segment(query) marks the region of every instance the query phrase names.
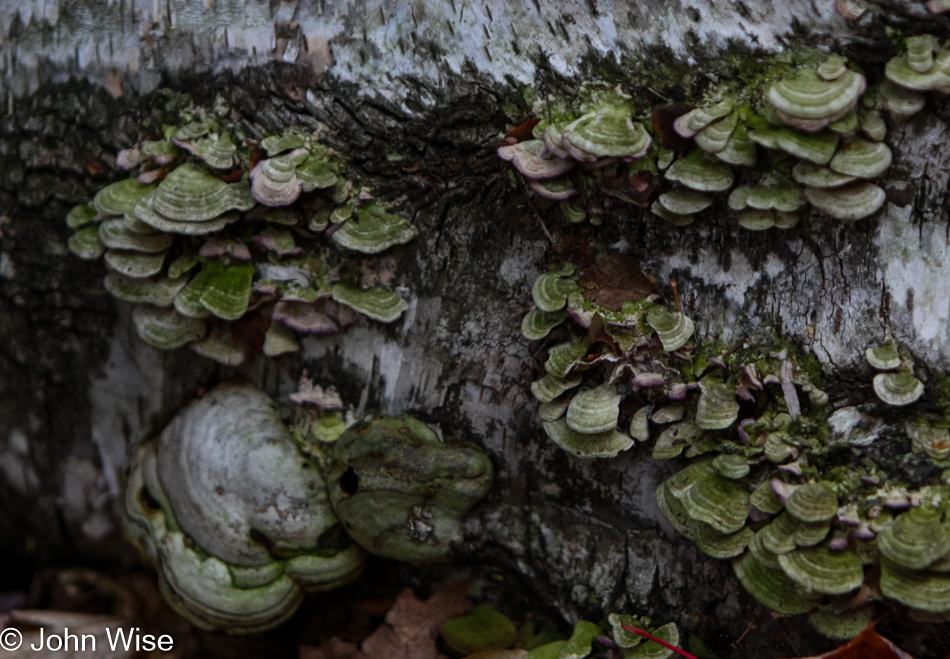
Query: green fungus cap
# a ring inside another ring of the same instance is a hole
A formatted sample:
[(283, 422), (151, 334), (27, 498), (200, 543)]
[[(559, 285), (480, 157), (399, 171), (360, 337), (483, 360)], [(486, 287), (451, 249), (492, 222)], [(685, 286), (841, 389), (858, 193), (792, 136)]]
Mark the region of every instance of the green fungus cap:
[(819, 522), (815, 523), (800, 523), (792, 536), (797, 547), (811, 547), (823, 541), (827, 536), (830, 530), (830, 522)]
[(219, 231), (229, 224), (240, 219), (240, 214), (236, 212), (227, 212), (206, 221), (179, 221), (170, 219), (155, 211), (153, 205), (155, 192), (146, 196), (134, 209), (134, 218), (160, 231), (190, 235), (204, 235)]
[(652, 454), (653, 459), (670, 459), (681, 454), (684, 448), (691, 445), (704, 434), (700, 428), (690, 421), (677, 422), (664, 429), (656, 441)]
[(564, 379), (548, 374), (539, 380), (532, 383), (531, 388), (532, 393), (539, 402), (544, 403), (549, 403), (570, 389), (579, 386), (583, 380), (581, 376), (577, 376), (569, 379)]
[(922, 382), (914, 376), (912, 369), (904, 367), (896, 372), (878, 373), (873, 380), (873, 386), (875, 393), (882, 402), (892, 406), (904, 406), (914, 403), (922, 396), (924, 389)]
[(677, 497), (692, 519), (705, 523), (721, 533), (728, 534), (737, 532), (743, 527), (748, 517), (749, 493), (743, 485), (715, 473), (699, 481)]
[(784, 509), (784, 504), (772, 489), (770, 480), (766, 480), (756, 487), (750, 496), (750, 503), (761, 511), (770, 514), (776, 514), (780, 512)]
[(866, 179), (876, 178), (885, 172), (891, 164), (892, 158), (891, 151), (887, 145), (882, 142), (873, 142), (860, 139), (854, 139), (843, 145), (831, 160), (829, 165), (830, 169), (840, 174)]
[(800, 549), (778, 556), (779, 564), (787, 576), (804, 588), (806, 592), (836, 595), (847, 593), (857, 588), (863, 583), (864, 577), (863, 565), (859, 556), (852, 550), (834, 551), (825, 546)]
[(739, 405), (736, 399), (736, 390), (734, 385), (718, 382), (707, 377), (700, 382), (702, 392), (697, 407), (695, 421), (698, 426), (705, 430), (714, 430), (725, 429), (734, 423), (738, 417)]
[(562, 324), (566, 320), (566, 315), (563, 311), (551, 312), (547, 312), (537, 309), (533, 309), (524, 316), (521, 327), (523, 336), (530, 340), (539, 340), (545, 337), (556, 327)]
[[(644, 638), (644, 642), (632, 650), (624, 653), (624, 659), (666, 659), (673, 656), (673, 651), (666, 647), (650, 640)], [(652, 635), (674, 646), (678, 647), (680, 643), (680, 637), (679, 630), (676, 624), (671, 622), (654, 629), (649, 630)]]
[(755, 165), (757, 161), (757, 154), (756, 145), (750, 137), (748, 128), (743, 124), (739, 124), (731, 134), (724, 148), (713, 154), (716, 159), (729, 164), (750, 167)]
[(798, 520), (807, 523), (824, 522), (830, 520), (836, 515), (838, 507), (838, 499), (834, 486), (829, 483), (821, 481), (806, 483), (797, 488), (788, 499), (785, 504), (787, 512)]
[(199, 298), (200, 304), (214, 315), (225, 320), (236, 320), (244, 315), (247, 310), (251, 291), (251, 284), (254, 273), (254, 265), (244, 265), (240, 266), (226, 266), (211, 273)]
[(751, 231), (763, 231), (775, 226), (775, 211), (769, 210), (748, 210), (740, 213), (737, 221), (740, 226)]
[(695, 328), (693, 321), (684, 314), (676, 312), (671, 312), (658, 305), (651, 307), (646, 316), (647, 322), (657, 333), (665, 351), (670, 352), (677, 350), (685, 345), (691, 337)]
[(565, 200), (559, 202), (559, 207), (566, 220), (572, 223), (578, 223), (583, 221), (587, 215), (585, 209), (575, 202)]
[(887, 340), (883, 345), (866, 349), (865, 354), (868, 363), (874, 368), (878, 370), (887, 371), (896, 369), (901, 366), (901, 362), (896, 343), (892, 340)]
[(809, 202), (819, 210), (839, 220), (851, 221), (865, 218), (877, 211), (884, 203), (886, 196), (883, 189), (867, 181), (861, 181), (834, 188), (824, 188), (806, 187), (805, 192)]
[(71, 235), (67, 242), (68, 250), (76, 256), (84, 260), (95, 260), (101, 257), (104, 253), (105, 249), (100, 240), (98, 226), (93, 225), (81, 229)]
[(614, 457), (620, 452), (631, 448), (634, 444), (633, 440), (628, 436), (616, 430), (610, 430), (602, 433), (592, 434), (579, 433), (568, 427), (564, 418), (553, 421), (544, 421), (542, 425), (545, 432), (552, 441), (570, 454), (583, 458), (599, 458)]
[(800, 161), (793, 169), (792, 174), (794, 179), (801, 184), (815, 188), (830, 188), (839, 187), (856, 181), (857, 177), (849, 176), (833, 171), (827, 167), (822, 167), (806, 161)]
[(910, 508), (898, 516), (894, 522), (883, 529), (877, 536), (877, 546), (882, 555), (898, 566), (912, 570), (922, 570), (950, 552), (950, 533), (942, 522), (940, 515), (936, 510), (926, 507)]
[(151, 279), (131, 278), (115, 272), (108, 272), (104, 279), (104, 286), (109, 293), (121, 300), (134, 303), (147, 304), (157, 307), (167, 307), (171, 306), (176, 296), (187, 283), (187, 277), (180, 277), (175, 279), (165, 278), (155, 281)]
[(853, 71), (847, 70), (834, 80), (824, 80), (815, 69), (805, 69), (774, 84), (768, 91), (768, 100), (776, 110), (780, 119), (791, 126), (811, 131), (816, 131), (842, 117), (850, 111), (866, 88), (865, 77)]
[(514, 624), (508, 617), (488, 605), (478, 605), (468, 615), (446, 621), (442, 628), (442, 635), (448, 645), (454, 650), (465, 655), (507, 648), (514, 642), (517, 634)]
[(175, 298), (173, 304), (178, 313), (191, 318), (206, 318), (212, 315), (201, 303), (201, 296), (208, 288), (210, 281), (224, 272), (225, 265), (218, 261), (208, 261), (202, 268), (180, 292)]
[(847, 60), (842, 56), (835, 54), (830, 54), (819, 66), (817, 70), (819, 75), (823, 80), (832, 81), (841, 77), (847, 70)]
[(535, 281), (532, 288), (532, 296), (535, 304), (541, 311), (554, 312), (558, 311), (566, 307), (568, 295), (580, 289), (571, 276), (565, 275), (563, 271), (541, 274)]
[(131, 213), (140, 200), (150, 192), (156, 189), (156, 184), (142, 184), (136, 178), (131, 178), (108, 185), (94, 196), (93, 205), (98, 213), (105, 216), (120, 216), (126, 213)]
[[(170, 220), (181, 222), (201, 222), (213, 219), (230, 210), (247, 211), (256, 204), (250, 193), (250, 188), (246, 180), (236, 183), (229, 184), (190, 164), (184, 164), (173, 170), (162, 180), (151, 199), (151, 209)], [(155, 227), (148, 219), (135, 212), (136, 217)]]
[(728, 204), (732, 210), (742, 210), (749, 208), (760, 210), (775, 210), (785, 212), (795, 212), (807, 203), (804, 193), (800, 188), (788, 182), (778, 184), (737, 187), (729, 196)]
[(144, 254), (140, 252), (123, 251), (110, 249), (105, 252), (105, 263), (112, 270), (128, 277), (137, 278), (150, 277), (157, 274), (161, 271), (167, 252), (155, 254)]
[(757, 532), (755, 532), (748, 545), (749, 550), (756, 558), (759, 562), (770, 569), (781, 570), (781, 567), (778, 561), (778, 554), (768, 549), (764, 544), (765, 530), (769, 527), (765, 527)]
[(734, 572), (747, 591), (761, 603), (770, 608), (789, 615), (801, 614), (810, 610), (815, 604), (814, 600), (802, 594), (797, 584), (780, 569), (769, 568), (763, 564), (750, 552), (732, 561)]
[(691, 189), (701, 192), (717, 192), (726, 190), (732, 186), (734, 179), (734, 175), (728, 165), (710, 160), (700, 151), (695, 151), (685, 157), (675, 161), (665, 173), (666, 180), (677, 182)]
[(879, 141), (883, 140), (886, 136), (887, 132), (886, 124), (878, 111), (864, 111), (859, 113), (860, 127), (861, 131), (872, 140)]
[(99, 223), (99, 237), (102, 244), (109, 249), (115, 249), (149, 253), (163, 252), (170, 248), (174, 240), (174, 235), (159, 233), (141, 233), (129, 229), (123, 219), (109, 219)]
[(603, 433), (616, 428), (619, 420), (621, 395), (617, 391), (615, 386), (605, 384), (580, 391), (573, 396), (568, 407), (566, 417), (566, 424), (570, 429), (583, 434), (596, 434)]
[(686, 215), (701, 212), (710, 206), (713, 202), (712, 197), (700, 192), (681, 187), (674, 187), (673, 189), (659, 196), (658, 201), (660, 205), (670, 212), (679, 215)]
[(296, 167), (295, 173), (296, 177), (301, 183), (303, 187), (303, 192), (310, 192), (316, 189), (323, 189), (330, 188), (336, 185), (338, 178), (326, 161), (317, 158), (313, 156), (310, 156)]
[(566, 147), (568, 142), (575, 148), (598, 157), (638, 157), (644, 155), (653, 140), (641, 123), (634, 121), (628, 108), (614, 107), (606, 107), (573, 124), (562, 137)]
[(807, 133), (786, 128), (777, 130), (776, 141), (777, 148), (796, 157), (809, 161), (815, 164), (822, 165), (826, 164), (831, 160), (839, 141), (839, 135), (833, 132)]
[(367, 254), (377, 254), (395, 245), (405, 244), (418, 235), (418, 230), (404, 218), (387, 212), (374, 204), (368, 207), (356, 210), (358, 222), (351, 219), (347, 220), (340, 229), (333, 233), (332, 240), (342, 247)]
[(211, 128), (210, 122), (191, 122), (179, 128), (175, 133), (173, 137), (178, 140), (183, 141), (193, 140), (208, 134)]
[(97, 215), (97, 212), (94, 206), (87, 204), (82, 204), (73, 207), (66, 216), (66, 220), (67, 226), (71, 229), (78, 229), (92, 223)]
[(306, 145), (306, 139), (301, 135), (297, 133), (289, 133), (281, 136), (272, 135), (261, 140), (260, 145), (267, 153), (269, 157), (275, 156), (285, 151), (300, 148)]
[(133, 323), (140, 338), (152, 347), (164, 350), (171, 350), (200, 339), (205, 335), (206, 329), (204, 321), (182, 316), (173, 309), (159, 308), (146, 305), (139, 305), (134, 308), (132, 314)]
[(765, 527), (758, 532), (761, 537), (761, 546), (774, 554), (784, 554), (796, 549), (795, 534), (801, 526), (800, 522), (784, 511), (776, 517)]
[(566, 379), (568, 374), (572, 369), (587, 353), (587, 346), (582, 343), (577, 344), (563, 343), (552, 347), (549, 351), (549, 356), (544, 365), (547, 372), (556, 378)]
[(579, 621), (575, 626), (571, 636), (562, 647), (558, 656), (559, 659), (583, 659), (589, 656), (593, 649), (593, 643), (596, 637), (600, 636), (604, 632), (600, 626), (590, 622), (584, 621)]
[(726, 146), (739, 121), (738, 113), (732, 112), (724, 118), (711, 123), (697, 133), (694, 139), (697, 145), (704, 151), (708, 153), (717, 153), (723, 150)]
[(233, 142), (228, 135), (223, 135), (216, 139), (201, 140), (195, 143), (193, 149), (194, 155), (200, 158), (209, 166), (216, 169), (226, 169), (230, 168), (234, 165), (237, 147)]
[(245, 356), (244, 348), (236, 342), (229, 329), (225, 331), (216, 331), (203, 340), (191, 344), (191, 349), (198, 354), (226, 366), (237, 366), (244, 362)]
[(279, 322), (272, 322), (265, 334), (264, 342), (262, 351), (266, 355), (272, 357), (291, 352), (295, 352), (300, 350), (300, 344), (296, 337), (296, 333), (291, 329), (285, 325)]
[(714, 558), (723, 559), (732, 558), (740, 555), (744, 552), (754, 536), (754, 532), (747, 525), (735, 533), (723, 534), (706, 524), (693, 520), (694, 533), (693, 540), (704, 553)]
[(736, 480), (746, 477), (750, 472), (750, 468), (748, 460), (745, 456), (737, 455), (722, 454), (713, 459), (713, 466), (720, 475), (731, 480)]
[(170, 263), (168, 269), (168, 276), (171, 278), (177, 278), (193, 269), (197, 265), (201, 262), (197, 255), (182, 255)]
[(808, 619), (817, 632), (828, 638), (841, 641), (846, 641), (855, 637), (869, 625), (874, 620), (875, 609), (874, 604), (869, 604), (856, 609), (850, 609), (838, 610), (830, 608), (819, 608), (809, 614)]
[(656, 216), (675, 226), (681, 227), (691, 225), (695, 220), (694, 214), (682, 214), (674, 213), (668, 210), (657, 200), (651, 207), (651, 212)]
[(950, 612), (950, 574), (911, 570), (895, 564), (887, 560), (883, 560), (881, 566), (880, 586), (883, 594), (908, 606), (925, 611), (936, 613)]
[[(902, 88), (920, 92), (925, 92), (950, 87), (950, 51), (938, 50), (932, 66), (924, 71), (915, 70), (908, 53), (902, 56), (891, 58), (885, 66), (885, 75), (887, 80)], [(915, 58), (914, 64), (919, 66), (920, 58)]]
[(401, 316), (408, 307), (408, 303), (395, 293), (377, 286), (365, 291), (359, 288), (349, 286), (342, 284), (335, 284), (332, 288), (332, 299), (372, 319), (385, 323), (391, 323)]

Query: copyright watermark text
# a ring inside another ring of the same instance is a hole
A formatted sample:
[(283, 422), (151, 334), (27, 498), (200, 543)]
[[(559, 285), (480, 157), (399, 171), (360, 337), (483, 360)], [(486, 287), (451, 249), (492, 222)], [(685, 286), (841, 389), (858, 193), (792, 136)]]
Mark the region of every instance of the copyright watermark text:
[[(66, 626), (61, 633), (54, 633), (41, 629), (37, 633), (31, 633), (27, 646), (34, 651), (63, 652), (96, 652), (98, 644), (105, 642), (110, 651), (120, 650), (142, 652), (151, 652), (156, 650), (167, 652), (173, 650), (174, 642), (170, 635), (143, 634), (138, 627), (105, 627), (104, 634), (71, 633)], [(23, 634), (17, 629), (10, 627), (0, 631), (0, 650), (14, 651), (20, 648), (24, 641)]]

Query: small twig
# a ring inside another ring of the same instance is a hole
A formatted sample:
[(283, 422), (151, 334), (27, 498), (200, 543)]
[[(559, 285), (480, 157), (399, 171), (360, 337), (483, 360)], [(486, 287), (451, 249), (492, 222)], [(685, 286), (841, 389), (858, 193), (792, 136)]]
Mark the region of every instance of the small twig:
[(740, 636), (732, 645), (734, 647), (738, 645), (751, 630), (756, 628), (756, 625), (752, 624), (749, 624), (744, 632)]
[(527, 198), (527, 202), (532, 211), (539, 223), (543, 231), (552, 245), (556, 244), (554, 239), (546, 226), (543, 219), (538, 211), (535, 207), (531, 199), (528, 194), (521, 177), (516, 175), (516, 179), (520, 188)]
[(621, 622), (621, 625), (624, 630), (628, 632), (637, 634), (657, 643), (668, 649), (673, 651), (688, 659), (696, 659), (698, 658), (656, 637), (645, 631), (625, 622)]
[(677, 313), (681, 313), (681, 307), (677, 284), (674, 278), (672, 276), (669, 278), (669, 282), (672, 288), (675, 302), (676, 308)]
[(670, 99), (664, 96), (655, 90), (651, 87), (647, 87), (647, 90), (655, 95), (667, 103), (669, 103), (672, 101)]

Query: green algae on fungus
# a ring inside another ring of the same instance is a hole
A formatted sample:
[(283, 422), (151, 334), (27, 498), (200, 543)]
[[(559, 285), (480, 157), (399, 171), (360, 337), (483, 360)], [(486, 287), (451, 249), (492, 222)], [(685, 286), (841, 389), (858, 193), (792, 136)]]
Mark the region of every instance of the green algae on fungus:
[[(739, 581), (760, 603), (787, 614), (813, 613), (816, 628), (840, 635), (855, 627), (845, 622), (871, 615), (852, 595), (880, 570), (884, 596), (910, 607), (918, 615), (950, 616), (945, 576), (950, 554), (943, 537), (950, 522), (946, 510), (950, 495), (946, 478), (914, 490), (901, 483), (903, 476), (888, 463), (872, 462), (874, 442), (890, 442), (862, 424), (849, 431), (840, 430), (845, 419), (860, 418), (877, 404), (846, 410), (834, 423), (818, 361), (777, 337), (760, 345), (747, 339), (730, 348), (694, 335), (692, 321), (677, 341), (664, 334), (673, 329), (677, 315), (654, 294), (631, 291), (611, 297), (600, 288), (598, 274), (606, 262), (615, 273), (625, 258), (609, 254), (587, 268), (555, 267), (538, 277), (532, 299), (559, 311), (545, 312), (536, 307), (525, 319), (526, 334), (542, 344), (545, 374), (530, 386), (540, 403), (540, 425), (553, 443), (577, 458), (614, 458), (635, 444), (653, 439), (652, 458), (693, 461), (656, 488), (657, 507), (674, 528), (712, 558), (731, 559)], [(927, 410), (926, 414), (910, 411), (896, 431), (906, 433), (913, 452), (942, 472), (950, 455), (950, 421)], [(907, 365), (893, 371), (901, 356), (893, 342), (867, 351), (873, 364), (893, 369), (879, 374), (901, 378), (905, 388), (914, 394), (919, 384)], [(853, 464), (835, 465), (843, 445), (854, 453)], [(926, 507), (937, 520), (914, 526)], [(620, 286), (614, 274), (611, 291)], [(543, 319), (543, 331), (532, 330)], [(834, 615), (819, 607), (833, 607)]]
[[(124, 511), (128, 535), (158, 572), (163, 597), (179, 613), (202, 629), (246, 634), (264, 631), (282, 623), (298, 609), (306, 591), (327, 591), (349, 583), (360, 573), (366, 555), (356, 544), (342, 536), (332, 548), (319, 548), (322, 538), (340, 525), (331, 509), (322, 473), (301, 457), (273, 403), (266, 395), (250, 387), (220, 385), (179, 412), (157, 439), (141, 446), (134, 457), (126, 491)], [(269, 539), (280, 551), (271, 553), (255, 540), (255, 534)], [(261, 517), (260, 510), (288, 511), (292, 505), (294, 513)], [(294, 504), (295, 497), (306, 505)]]
[[(652, 128), (643, 128), (628, 115), (629, 96), (593, 83), (581, 100), (547, 98), (554, 108), (535, 105), (535, 110), (548, 116), (536, 125), (532, 140), (520, 142), (510, 137), (498, 150), (500, 158), (510, 162), (538, 196), (572, 202), (563, 212), (570, 223), (598, 217), (621, 202), (651, 209), (656, 218), (685, 228), (733, 187), (736, 176), (744, 185), (766, 185), (777, 175), (788, 177), (790, 168), (807, 190), (794, 209), (762, 208), (739, 209), (738, 225), (751, 230), (794, 227), (810, 206), (838, 220), (853, 221), (872, 216), (885, 202), (883, 189), (868, 182), (887, 172), (893, 156), (884, 141), (888, 131), (878, 109), (885, 109), (902, 120), (923, 108), (926, 92), (950, 90), (950, 53), (927, 34), (907, 39), (907, 51), (886, 63), (884, 83), (868, 89), (866, 77), (838, 53), (827, 55), (804, 49), (762, 60), (738, 62), (739, 80), (724, 79), (708, 88), (698, 107), (678, 109), (679, 115), (666, 116), (674, 106), (654, 107)], [(537, 161), (537, 169), (515, 161), (515, 154), (528, 149)], [(685, 196), (684, 188), (703, 196)]]
[[(67, 241), (71, 252), (88, 261), (104, 257), (110, 272), (103, 283), (116, 298), (139, 305), (175, 308), (158, 314), (136, 306), (137, 330), (148, 344), (170, 350), (209, 335), (194, 351), (219, 362), (234, 363), (238, 358), (227, 322), (238, 320), (257, 309), (266, 321), (283, 301), (309, 305), (309, 317), (326, 317), (326, 326), (351, 323), (355, 314), (390, 323), (408, 307), (403, 299), (382, 288), (372, 260), (362, 266), (356, 256), (333, 246), (375, 255), (413, 239), (419, 232), (408, 220), (389, 212), (364, 189), (355, 195), (353, 183), (343, 178), (341, 160), (310, 135), (292, 131), (256, 139), (247, 134), (247, 125), (227, 120), (228, 110), (221, 100), (213, 110), (192, 105), (189, 99), (176, 106), (176, 124), (162, 125), (166, 140), (148, 141), (119, 155), (120, 164), (132, 177), (104, 187), (90, 203), (73, 207), (67, 216), (67, 225), (76, 232)], [(264, 352), (268, 357), (299, 349), (294, 330), (286, 324), (266, 334)], [(331, 301), (332, 287), (340, 272), (360, 271), (360, 277), (337, 284), (340, 306)], [(344, 208), (343, 227), (329, 229), (329, 218)], [(271, 156), (251, 166), (259, 156), (258, 146)]]

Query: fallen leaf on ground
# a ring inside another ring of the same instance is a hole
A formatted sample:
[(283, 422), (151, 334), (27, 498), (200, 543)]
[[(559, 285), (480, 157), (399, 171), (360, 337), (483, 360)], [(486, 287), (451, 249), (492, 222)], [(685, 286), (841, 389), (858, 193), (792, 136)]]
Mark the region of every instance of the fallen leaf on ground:
[[(335, 637), (323, 642), (318, 646), (301, 646), (299, 659), (434, 659), (445, 658), (438, 653), (436, 643), (443, 624), (449, 620), (463, 615), (467, 608), (466, 596), (468, 591), (468, 584), (463, 582), (448, 582), (435, 591), (431, 597), (424, 601), (416, 597), (410, 588), (406, 588), (398, 597), (386, 614), (384, 622), (359, 645)], [(500, 655), (497, 659), (510, 659)]]
[(387, 614), (385, 623), (363, 642), (361, 649), (373, 659), (435, 659), (438, 655), (436, 642), (442, 626), (446, 621), (464, 614), (467, 608), (466, 599), (468, 584), (451, 582), (442, 586), (426, 601), (419, 600), (409, 587), (403, 591)]
[(319, 647), (307, 646), (301, 646), (300, 649), (299, 659), (370, 659), (370, 656), (362, 652), (357, 645), (335, 637), (321, 643)]
[(892, 642), (878, 634), (874, 629), (876, 623), (872, 623), (846, 644), (832, 651), (819, 655), (801, 659), (913, 659), (913, 657), (899, 648)]

